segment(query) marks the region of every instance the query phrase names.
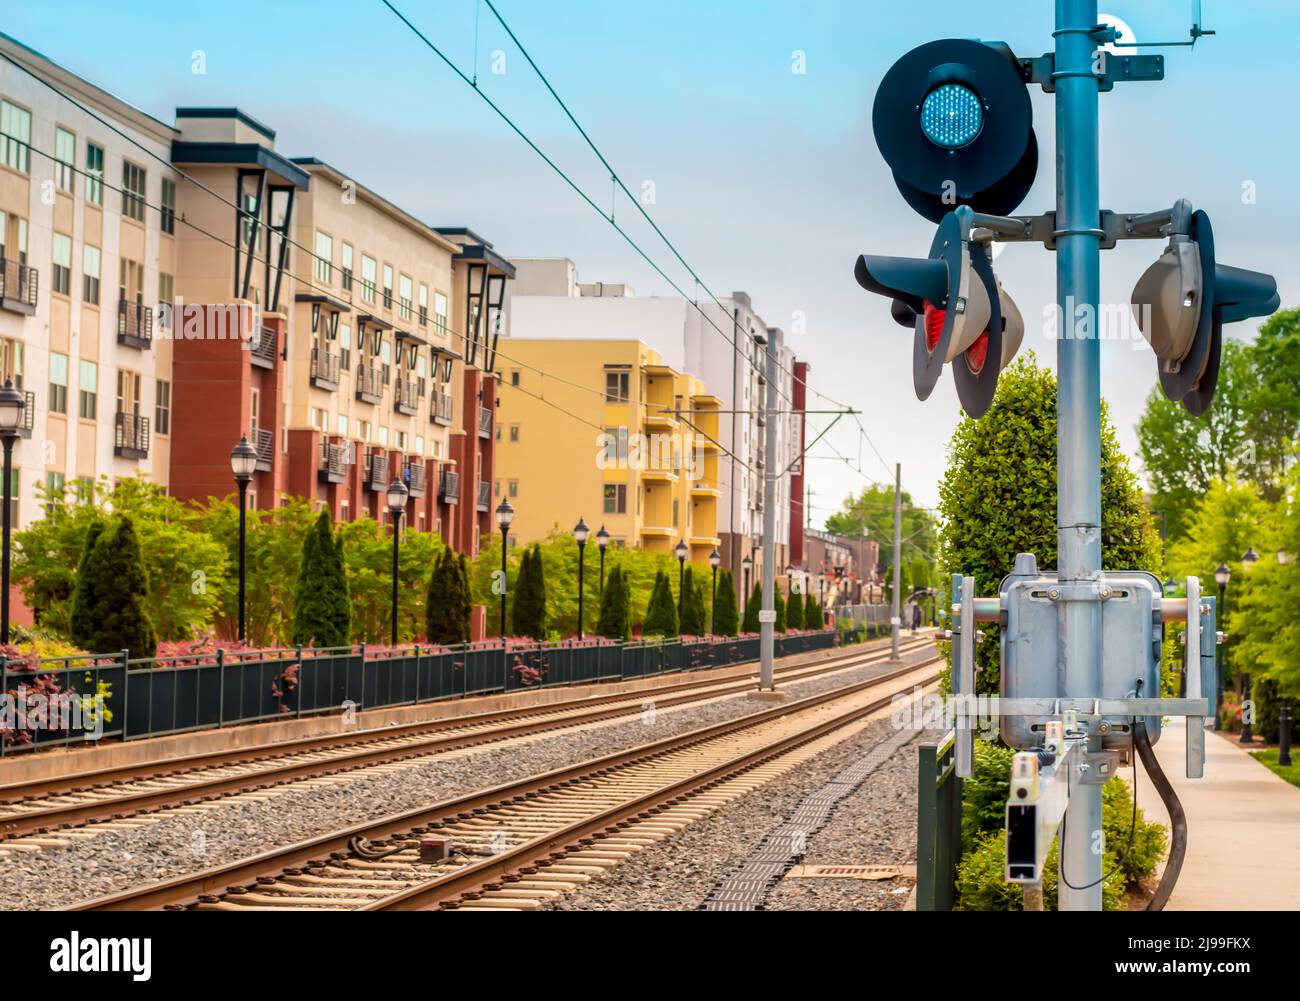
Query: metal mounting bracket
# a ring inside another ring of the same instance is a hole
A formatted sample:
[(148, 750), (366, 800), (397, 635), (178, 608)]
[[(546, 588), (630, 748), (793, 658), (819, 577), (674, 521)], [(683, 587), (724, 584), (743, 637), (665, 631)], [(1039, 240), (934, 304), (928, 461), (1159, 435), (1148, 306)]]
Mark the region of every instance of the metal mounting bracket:
[[(1112, 90), (1116, 82), (1158, 81), (1164, 79), (1164, 57), (1160, 55), (1117, 55), (1104, 50), (1097, 50), (1101, 60), (1096, 64), (1102, 72), (1089, 74), (1098, 78), (1098, 88), (1102, 93)], [(1059, 75), (1055, 70), (1054, 54), (1048, 53), (1038, 57), (1018, 58), (1022, 77), (1029, 83), (1039, 84), (1046, 93), (1055, 93), (1055, 81)]]

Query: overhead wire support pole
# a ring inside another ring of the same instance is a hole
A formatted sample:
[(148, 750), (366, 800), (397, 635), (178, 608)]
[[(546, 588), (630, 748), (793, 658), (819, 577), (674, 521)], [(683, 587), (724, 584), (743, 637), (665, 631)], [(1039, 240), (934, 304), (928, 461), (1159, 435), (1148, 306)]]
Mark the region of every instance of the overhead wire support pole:
[[(1061, 311), (1057, 348), (1058, 382), (1058, 577), (1063, 585), (1097, 585), (1101, 578), (1100, 344), (1092, 324), (1079, 324), (1078, 316), (1096, 316), (1099, 302), (1100, 228), (1098, 127), (1099, 79), (1093, 69), (1098, 25), (1096, 0), (1056, 0), (1055, 60), (1052, 78), (1055, 88), (1057, 167), (1056, 226), (1058, 306)], [(1101, 829), (1101, 785), (1083, 785), (1069, 801), (1060, 859), (1059, 909), (1100, 911), (1102, 903), (1102, 854), (1094, 849)], [(1080, 600), (1060, 602), (1058, 613), (1059, 668), (1067, 697), (1094, 697), (1101, 685), (1101, 602)]]
[(895, 468), (893, 560), (893, 585), (891, 599), (891, 659), (897, 662), (900, 658), (900, 650), (901, 612), (900, 607), (901, 575), (901, 463), (896, 463)]
[[(762, 565), (762, 602), (760, 616), (760, 689), (765, 692), (774, 690), (775, 565), (776, 475), (774, 471), (776, 460), (776, 429), (773, 418), (769, 416), (764, 427), (763, 512)], [(777, 411), (776, 377), (777, 357), (775, 339), (769, 332), (765, 339), (767, 366), (767, 408), (770, 415)]]

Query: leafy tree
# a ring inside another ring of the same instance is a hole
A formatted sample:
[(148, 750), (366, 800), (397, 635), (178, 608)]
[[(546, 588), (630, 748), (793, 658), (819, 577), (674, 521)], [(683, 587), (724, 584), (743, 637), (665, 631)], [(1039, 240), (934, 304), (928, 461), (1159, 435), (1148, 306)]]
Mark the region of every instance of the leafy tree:
[[(349, 635), (351, 642), (388, 644), (391, 640), (392, 594), (392, 536), (388, 526), (367, 516), (338, 525), (336, 535), (345, 555), (343, 565), (351, 608)], [(427, 629), (426, 601), (431, 572), (444, 545), (436, 534), (404, 530), (399, 541), (398, 639), (400, 643), (412, 642)]]
[(132, 658), (151, 658), (156, 653), (156, 637), (147, 609), (149, 586), (139, 543), (131, 518), (124, 515), (117, 519), (111, 527), (99, 533), (84, 569), (86, 581), (84, 593), (89, 603), (90, 633), (81, 638), (86, 649), (97, 654), (126, 649)]
[(680, 626), (681, 635), (700, 636), (707, 634), (704, 596), (696, 580), (693, 566), (686, 566), (683, 578), (682, 611)]
[(678, 624), (676, 608), (667, 574), (661, 570), (656, 577), (654, 587), (651, 594), (642, 629), (642, 635), (673, 637), (678, 636)]
[(759, 617), (762, 606), (762, 593), (761, 584), (756, 583), (746, 605), (743, 624), (743, 632), (752, 634), (760, 631), (761, 625)]
[(783, 633), (787, 631), (787, 610), (785, 601), (780, 588), (775, 586), (774, 591), (774, 597), (775, 623), (774, 630), (778, 633)]
[[(894, 526), (894, 490), (892, 485), (870, 485), (858, 495), (847, 498), (841, 511), (830, 516), (825, 523), (827, 531), (858, 540), (865, 529), (867, 539), (880, 544), (880, 572), (891, 588), (893, 583), (891, 564)], [(901, 495), (901, 553), (904, 573), (914, 560), (934, 551), (937, 525), (931, 513), (917, 506), (908, 492), (904, 490)]]
[(92, 644), (96, 625), (94, 617), (98, 597), (95, 590), (95, 579), (87, 572), (94, 549), (105, 527), (103, 522), (95, 519), (87, 530), (81, 559), (77, 571), (71, 609), (69, 636), (74, 644), (85, 650), (93, 650)]
[[(1053, 569), (1057, 563), (1056, 504), (1056, 381), (1051, 371), (1038, 367), (1031, 351), (1002, 372), (994, 401), (984, 418), (961, 420), (949, 445), (949, 465), (940, 486), (940, 508), (943, 519), (939, 553), (944, 572), (975, 576), (977, 594), (992, 594), (1020, 551), (1035, 553), (1040, 569)], [(1118, 444), (1103, 405), (1101, 442), (1102, 514), (1102, 558), (1104, 568), (1161, 571), (1159, 539), (1136, 480)], [(999, 643), (986, 642), (977, 647), (979, 693), (999, 693)], [(996, 626), (982, 626), (994, 639)]]
[(1281, 500), (1286, 488), (1287, 472), (1295, 462), (1294, 442), (1300, 438), (1300, 308), (1279, 312), (1264, 321), (1251, 348), (1254, 371), (1245, 403), (1245, 431), (1246, 445), (1238, 459), (1238, 473), (1259, 486), (1262, 496), (1271, 503)]
[(714, 610), (713, 632), (722, 636), (736, 636), (738, 631), (738, 613), (733, 575), (730, 570), (723, 569), (719, 575), (717, 600)]
[(630, 589), (621, 567), (616, 565), (608, 575), (601, 604), (600, 615), (596, 631), (600, 635), (614, 640), (625, 641), (631, 637)]
[(524, 552), (515, 586), (511, 623), (512, 633), (517, 636), (528, 636), (540, 641), (546, 639), (546, 587), (544, 577), (544, 566), (540, 546), (534, 545)]
[(343, 540), (334, 538), (329, 511), (322, 509), (313, 527), (304, 540), (295, 597), (292, 639), (295, 644), (313, 644), (319, 647), (340, 647), (348, 645), (351, 616), (347, 579), (344, 570)]

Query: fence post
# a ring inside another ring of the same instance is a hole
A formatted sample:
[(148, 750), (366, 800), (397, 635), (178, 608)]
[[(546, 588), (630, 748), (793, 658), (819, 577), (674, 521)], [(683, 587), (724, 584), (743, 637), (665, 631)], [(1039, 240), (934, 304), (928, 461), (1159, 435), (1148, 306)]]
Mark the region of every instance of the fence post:
[[(0, 697), (4, 697), (8, 693), (7, 680), (7, 656), (0, 653)], [(5, 753), (5, 743), (3, 737), (0, 737), (0, 757), (3, 757)]]
[(224, 649), (219, 646), (216, 652), (216, 657), (219, 681), (219, 694), (217, 727), (222, 728), (224, 720)]
[(917, 813), (917, 852), (916, 911), (936, 911), (936, 883), (937, 791), (936, 746), (924, 743), (918, 747)]
[(961, 849), (961, 829), (962, 783), (955, 770), (955, 735), (950, 731), (938, 745), (923, 744), (918, 747), (917, 818), (917, 857), (916, 910), (921, 911), (951, 911), (955, 902), (955, 877)]
[(297, 694), (295, 718), (301, 719), (302, 711), (302, 699), (304, 687), (304, 678), (302, 654), (302, 647), (299, 643), (295, 648), (296, 656), (296, 662), (298, 670), (296, 690)]

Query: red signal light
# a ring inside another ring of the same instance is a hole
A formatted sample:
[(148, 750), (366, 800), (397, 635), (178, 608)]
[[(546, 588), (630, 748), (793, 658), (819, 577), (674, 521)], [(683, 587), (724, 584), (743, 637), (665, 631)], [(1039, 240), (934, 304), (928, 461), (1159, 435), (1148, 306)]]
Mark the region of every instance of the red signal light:
[(934, 306), (927, 300), (924, 304), (924, 320), (927, 351), (933, 353), (943, 332), (946, 316), (946, 310)]
[(979, 374), (982, 370), (986, 360), (989, 346), (989, 333), (985, 329), (965, 353), (967, 364), (972, 373)]

